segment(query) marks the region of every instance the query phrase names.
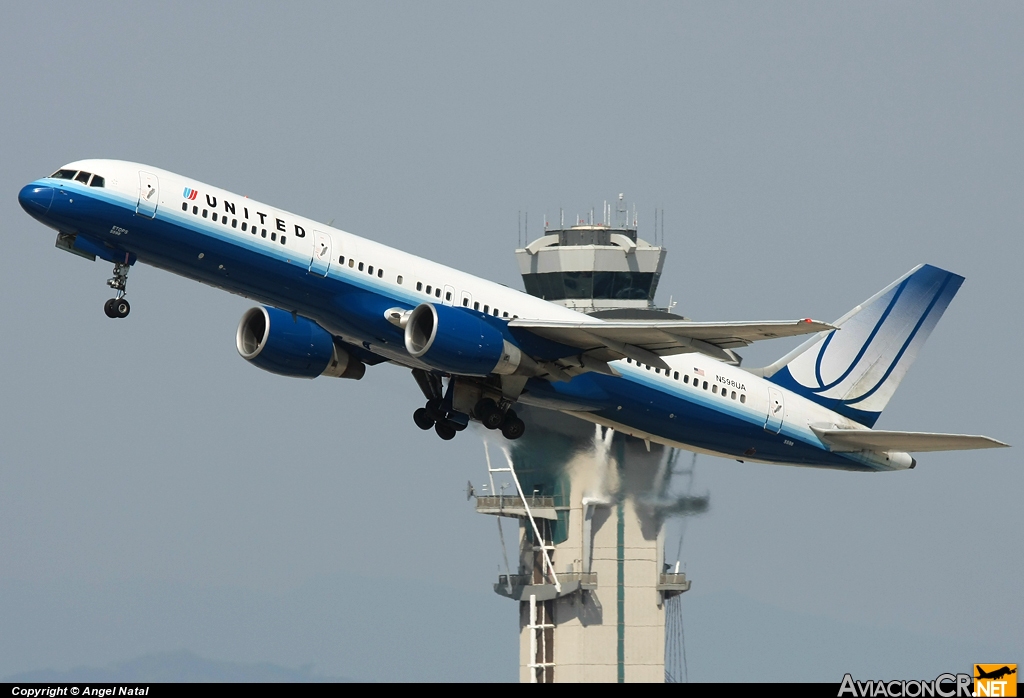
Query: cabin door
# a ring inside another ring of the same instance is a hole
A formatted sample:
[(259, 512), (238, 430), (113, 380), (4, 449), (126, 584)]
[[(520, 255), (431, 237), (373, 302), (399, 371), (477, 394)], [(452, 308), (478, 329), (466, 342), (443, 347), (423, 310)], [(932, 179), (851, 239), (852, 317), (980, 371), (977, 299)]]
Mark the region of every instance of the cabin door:
[(330, 235), (321, 231), (313, 230), (313, 250), (309, 268), (309, 272), (321, 276), (326, 276), (329, 270), (332, 256), (332, 244)]
[(148, 172), (140, 171), (139, 176), (140, 180), (139, 195), (137, 206), (137, 214), (149, 218), (154, 218), (156, 214), (159, 198), (159, 183), (156, 175)]
[(785, 409), (784, 404), (784, 399), (782, 391), (773, 387), (769, 387), (768, 411), (765, 425), (764, 426), (765, 430), (774, 433), (780, 433), (783, 423)]

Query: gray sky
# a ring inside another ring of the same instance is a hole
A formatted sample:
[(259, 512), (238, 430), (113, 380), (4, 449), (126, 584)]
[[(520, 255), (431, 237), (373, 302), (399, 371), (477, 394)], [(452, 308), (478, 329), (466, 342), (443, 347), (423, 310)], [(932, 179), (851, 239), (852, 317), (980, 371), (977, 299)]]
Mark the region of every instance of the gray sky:
[[(622, 191), (639, 205), (641, 234), (649, 236), (653, 208), (664, 208), (669, 256), (657, 299), (696, 319), (835, 318), (921, 261), (954, 270), (968, 279), (877, 425), (881, 428), (984, 433), (1019, 446), (1005, 451), (923, 455), (915, 471), (865, 476), (701, 458), (697, 485), (712, 492), (712, 510), (687, 529), (683, 556), (695, 584), (686, 601), (692, 677), (731, 678), (721, 652), (760, 620), (774, 637), (743, 650), (744, 677), (839, 680), (845, 665), (911, 678), (984, 661), (1024, 660), (1024, 577), (1020, 397), (1022, 184), (1024, 180), (1024, 9), (1019, 4), (431, 3), (303, 4), (295, 8), (227, 3), (38, 3), (6, 6), (0, 30), (0, 211), (7, 222), (0, 280), (0, 674), (110, 664), (150, 652), (185, 649), (215, 660), (316, 666), (324, 674), (370, 679), (515, 679), (516, 607), (490, 592), (501, 557), (493, 521), (473, 513), (462, 492), (466, 479), (482, 479), (482, 446), (469, 432), (449, 444), (416, 429), (409, 416), (422, 399), (407, 370), (373, 367), (361, 382), (288, 380), (259, 371), (236, 356), (232, 332), (249, 302), (142, 266), (129, 275), (130, 320), (111, 323), (102, 313), (109, 267), (56, 251), (51, 233), (19, 210), (19, 186), (79, 157), (124, 158), (176, 171), (519, 288), (513, 253), (519, 210), (529, 211), (533, 237), (544, 213), (585, 211)], [(906, 638), (885, 655), (840, 644), (810, 665), (804, 654), (854, 627), (867, 638)], [(779, 341), (743, 351), (746, 365), (768, 364), (791, 346)]]

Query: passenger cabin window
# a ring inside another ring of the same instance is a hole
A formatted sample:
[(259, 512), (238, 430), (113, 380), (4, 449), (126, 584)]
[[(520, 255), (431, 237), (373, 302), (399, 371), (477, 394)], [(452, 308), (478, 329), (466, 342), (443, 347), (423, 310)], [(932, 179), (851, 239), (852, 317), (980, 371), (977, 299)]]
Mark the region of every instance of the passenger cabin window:
[(359, 262), (358, 265), (358, 269), (359, 271), (363, 271), (364, 269), (364, 264), (363, 262)]
[(212, 220), (213, 222), (217, 222), (218, 218), (218, 214), (215, 212), (213, 212), (212, 215)]
[(203, 218), (207, 218), (209, 213), (207, 209), (203, 209), (202, 216)]
[(187, 202), (183, 202), (182, 205), (182, 210), (187, 212), (188, 206)]
[(483, 308), (483, 311), (485, 314), (489, 313), (489, 305), (485, 304)]
[(450, 291), (446, 291), (445, 296), (445, 300), (450, 301), (452, 298), (452, 294)]
[(402, 285), (403, 281), (403, 277), (402, 275), (398, 275), (397, 278), (397, 283), (400, 285)]
[(416, 286), (416, 290), (418, 291), (422, 291), (423, 287), (423, 286), (422, 282), (417, 282)]
[(353, 268), (355, 263), (354, 260), (355, 259), (349, 258), (348, 265), (351, 268)]
[(741, 393), (739, 397), (741, 403), (745, 403), (746, 401), (746, 395)]
[(425, 291), (426, 294), (429, 295), (432, 293), (432, 287), (431, 285), (427, 285)]
[(368, 268), (368, 273), (369, 275), (373, 275), (374, 271), (374, 269), (373, 265), (369, 265)]
[(478, 302), (474, 302), (474, 310), (480, 311), (480, 303)]
[(679, 380), (680, 375), (678, 371), (674, 372), (674, 380)]
[(345, 259), (344, 255), (340, 255), (342, 256), (339, 256), (339, 264), (344, 265), (345, 261)]
[(440, 288), (436, 288), (435, 291), (435, 297), (440, 298), (441, 294), (441, 290)]

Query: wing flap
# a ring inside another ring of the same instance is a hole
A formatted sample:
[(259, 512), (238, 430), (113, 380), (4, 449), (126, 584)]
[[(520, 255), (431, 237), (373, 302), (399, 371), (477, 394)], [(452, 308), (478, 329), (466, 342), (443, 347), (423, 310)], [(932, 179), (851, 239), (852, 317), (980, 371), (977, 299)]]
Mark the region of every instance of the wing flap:
[(927, 452), (1009, 447), (1006, 443), (985, 436), (973, 435), (893, 431), (882, 431), (866, 429), (823, 429), (812, 426), (812, 430), (834, 451), (858, 451), (863, 450), (880, 451)]

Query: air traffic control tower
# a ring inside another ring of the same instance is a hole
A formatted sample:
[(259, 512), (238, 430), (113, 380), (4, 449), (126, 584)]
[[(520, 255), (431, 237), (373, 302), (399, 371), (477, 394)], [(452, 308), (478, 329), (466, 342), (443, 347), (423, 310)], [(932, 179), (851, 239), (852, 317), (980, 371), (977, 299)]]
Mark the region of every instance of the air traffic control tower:
[[(662, 682), (666, 680), (666, 602), (689, 589), (690, 584), (675, 558), (665, 561), (663, 524), (668, 516), (705, 511), (709, 499), (670, 491), (677, 452), (555, 412), (536, 410), (520, 405), (516, 408), (529, 426), (521, 440), (487, 442), (488, 481), (475, 496), (477, 512), (518, 520), (518, 552), (510, 554), (501, 535), (507, 569), (494, 586), (495, 592), (519, 603), (520, 679), (524, 682)], [(544, 236), (515, 251), (527, 293), (595, 316), (622, 319), (672, 316), (653, 304), (667, 250), (637, 237), (636, 215), (625, 208), (620, 195), (614, 209), (606, 203), (601, 221), (577, 219), (575, 225), (546, 229)]]

